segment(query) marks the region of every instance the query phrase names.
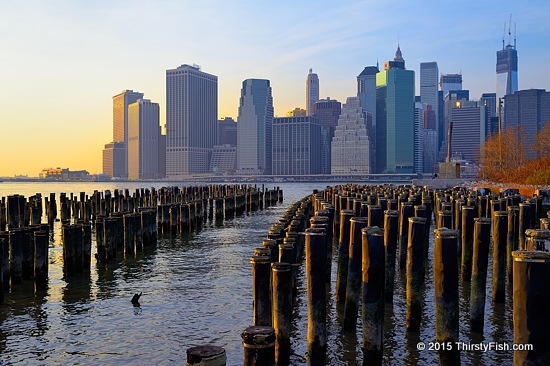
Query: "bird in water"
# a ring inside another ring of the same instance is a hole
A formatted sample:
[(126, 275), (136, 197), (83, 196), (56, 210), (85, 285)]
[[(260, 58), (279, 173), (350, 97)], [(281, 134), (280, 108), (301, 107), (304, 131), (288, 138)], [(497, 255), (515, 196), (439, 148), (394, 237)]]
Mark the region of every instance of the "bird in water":
[(139, 300), (142, 294), (142, 292), (138, 293), (140, 294), (135, 293), (131, 301), (135, 308), (140, 306), (139, 301)]

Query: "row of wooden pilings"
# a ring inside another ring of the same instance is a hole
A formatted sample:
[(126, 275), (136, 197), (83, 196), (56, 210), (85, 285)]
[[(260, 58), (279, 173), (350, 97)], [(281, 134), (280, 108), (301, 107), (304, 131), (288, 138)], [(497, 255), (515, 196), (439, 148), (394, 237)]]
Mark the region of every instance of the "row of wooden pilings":
[(385, 304), (392, 303), (396, 266), (406, 272), (406, 318), (402, 320), (408, 332), (419, 333), (422, 315), (423, 294), (432, 217), (435, 225), (433, 245), (436, 340), (440, 365), (459, 365), (459, 281), (470, 282), (470, 330), (474, 333), (483, 333), (489, 258), (492, 246), (492, 302), (504, 302), (506, 281), (513, 282), (514, 344), (527, 344), (533, 348), (513, 352), (516, 365), (550, 364), (550, 246), (549, 215), (546, 219), (541, 197), (524, 200), (519, 196), (503, 197), (496, 195), (482, 196), (469, 189), (431, 190), (420, 187), (370, 186), (347, 185), (333, 187), (314, 193), (291, 206), (269, 232), (267, 237), (251, 258), (253, 289), (253, 325), (242, 334), (245, 365), (288, 365), (290, 361), (290, 336), (292, 308), (295, 301), (297, 268), (305, 255), (308, 318), (307, 335), (308, 351), (306, 357), (310, 365), (325, 365), (327, 352), (326, 290), (332, 276), (331, 272), (333, 237), (338, 250), (335, 297), (337, 304), (343, 307), (343, 330), (355, 331), (361, 307), (363, 364), (381, 365), (383, 361)]
[[(278, 187), (271, 189), (249, 185), (210, 185), (187, 187), (163, 187), (159, 189), (137, 189), (131, 196), (129, 190), (97, 191), (89, 197), (82, 191), (78, 197), (61, 193), (59, 197), (59, 214), (63, 251), (63, 269), (66, 276), (90, 271), (92, 252), (92, 233), (95, 237), (96, 249), (95, 256), (98, 262), (114, 261), (122, 256), (134, 255), (145, 247), (156, 245), (158, 232), (165, 235), (181, 233), (196, 229), (207, 219), (219, 221), (276, 204), (283, 199), (283, 191)], [(4, 292), (25, 280), (34, 279), (36, 291), (47, 290), (48, 266), (48, 249), (52, 238), (53, 224), (58, 218), (56, 195), (51, 193), (45, 201), (46, 223), (42, 223), (42, 198), (39, 193), (26, 199), (22, 194), (9, 196), (0, 200), (0, 230), (0, 234), (0, 305), (4, 299)]]

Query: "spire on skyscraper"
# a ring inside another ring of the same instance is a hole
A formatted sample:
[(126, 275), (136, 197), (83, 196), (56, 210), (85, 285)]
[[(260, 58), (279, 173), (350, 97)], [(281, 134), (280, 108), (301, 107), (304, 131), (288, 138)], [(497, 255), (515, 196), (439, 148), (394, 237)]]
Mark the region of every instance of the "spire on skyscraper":
[(402, 51), (401, 53), (399, 42), (398, 45), (397, 49), (395, 53), (395, 56), (394, 61), (396, 61), (403, 62), (404, 60), (402, 56)]

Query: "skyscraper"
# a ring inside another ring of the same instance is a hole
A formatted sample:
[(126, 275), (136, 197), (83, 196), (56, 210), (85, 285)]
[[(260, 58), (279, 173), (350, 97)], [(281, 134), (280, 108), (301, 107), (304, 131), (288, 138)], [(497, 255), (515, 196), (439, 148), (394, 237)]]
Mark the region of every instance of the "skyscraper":
[(405, 69), (405, 63), (399, 45), (393, 61), (385, 62), (385, 69), (376, 75), (377, 98), (376, 147), (376, 166), (378, 172), (399, 173), (412, 173), (414, 169), (414, 108), (415, 98), (414, 71)]
[(237, 146), (237, 123), (232, 117), (226, 117), (218, 121), (217, 132), (217, 138), (216, 145), (226, 145)]
[(306, 111), (307, 115), (312, 115), (314, 110), (314, 106), (317, 101), (319, 101), (319, 82), (318, 75), (312, 72), (311, 68), (308, 75), (306, 79)]
[(111, 142), (106, 144), (102, 153), (103, 173), (107, 176), (111, 178), (126, 178), (127, 174), (124, 170), (126, 166), (126, 152), (127, 154), (126, 144), (123, 142)]
[(516, 39), (514, 34), (514, 45), (511, 44), (511, 15), (510, 18), (510, 22), (508, 25), (508, 43), (505, 47), (505, 39), (504, 34), (502, 40), (502, 50), (497, 51), (497, 61), (496, 66), (497, 80), (497, 84), (496, 88), (497, 98), (502, 98), (506, 95), (512, 94), (518, 90), (518, 57), (516, 47)]
[(462, 90), (462, 74), (442, 74), (440, 77), (440, 88), (443, 93), (443, 97), (444, 99), (446, 95), (449, 91), (454, 90)]
[(338, 123), (338, 120), (341, 113), (341, 104), (339, 101), (331, 99), (328, 97), (315, 103), (314, 116), (318, 118), (321, 126), (321, 174), (331, 174), (331, 142), (334, 135), (334, 131)]
[(146, 99), (140, 99), (128, 106), (128, 179), (157, 179), (161, 177), (159, 170), (159, 140), (160, 136), (159, 113), (159, 104)]
[(191, 66), (185, 64), (174, 69), (166, 70), (166, 128), (167, 134), (166, 169), (168, 178), (176, 178), (195, 173), (205, 173), (209, 171), (209, 157), (212, 149), (216, 142), (217, 112), (218, 99), (217, 76), (212, 75), (201, 71), (199, 66), (195, 65)]
[(361, 106), (364, 112), (369, 112), (372, 116), (374, 126), (376, 122), (376, 75), (379, 71), (378, 66), (367, 66), (357, 77), (357, 95), (360, 100)]
[(320, 154), (321, 144), (321, 127), (317, 118), (312, 116), (298, 116), (294, 117), (284, 117), (274, 118), (273, 123), (273, 154), (272, 175), (308, 175), (321, 173), (321, 158)]
[(463, 100), (454, 102), (450, 114), (450, 119), (453, 123), (452, 135), (451, 152), (452, 156), (457, 156), (469, 162), (479, 162), (479, 150), (483, 145), (487, 136), (487, 116), (484, 104), (474, 101), (465, 101)]
[(342, 108), (342, 112), (338, 120), (338, 124), (335, 131), (332, 141), (331, 170), (331, 175), (362, 175), (372, 173), (371, 169), (372, 155), (371, 147), (372, 147), (369, 135), (369, 127), (366, 120), (366, 114), (362, 109), (360, 101), (358, 97), (348, 97)]
[(414, 173), (422, 173), (424, 166), (423, 159), (424, 155), (423, 150), (423, 134), (422, 132), (424, 128), (424, 112), (428, 105), (428, 104), (419, 102), (415, 102), (414, 121)]
[(113, 164), (124, 164), (121, 167), (115, 166), (113, 171), (118, 171), (122, 174), (121, 178), (128, 178), (128, 156), (127, 152), (128, 142), (128, 106), (138, 100), (143, 98), (143, 93), (135, 92), (132, 90), (125, 90), (113, 97), (113, 142), (121, 142), (125, 144), (123, 148), (124, 150), (124, 158), (121, 160), (113, 161)]
[[(431, 106), (433, 111), (438, 111), (439, 105), (438, 90), (439, 92), (438, 83), (439, 74), (437, 62), (424, 62), (420, 64), (420, 92), (421, 102)], [(434, 113), (435, 117), (435, 125), (437, 126), (438, 119), (437, 113)]]
[(237, 153), (237, 173), (243, 175), (271, 174), (272, 154), (272, 126), (274, 113), (273, 106), (272, 92), (269, 80), (259, 79), (247, 79), (243, 81), (238, 114)]
[(529, 89), (517, 91), (513, 94), (507, 95), (504, 98), (503, 129), (508, 128), (521, 128), (525, 134), (525, 140), (523, 144), (526, 148), (526, 153), (529, 158), (535, 157), (534, 152), (530, 149), (535, 141), (536, 136), (550, 119), (550, 93), (543, 89)]

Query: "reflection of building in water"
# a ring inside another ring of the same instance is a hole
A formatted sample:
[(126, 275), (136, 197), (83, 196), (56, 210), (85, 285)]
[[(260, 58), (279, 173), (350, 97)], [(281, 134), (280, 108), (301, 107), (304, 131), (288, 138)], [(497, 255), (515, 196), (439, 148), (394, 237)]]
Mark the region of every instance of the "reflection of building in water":
[(86, 180), (90, 180), (93, 178), (89, 174), (89, 172), (85, 170), (72, 171), (67, 168), (62, 168), (58, 167), (56, 168), (46, 168), (42, 170), (39, 174), (39, 178), (43, 179), (52, 180), (65, 181)]

